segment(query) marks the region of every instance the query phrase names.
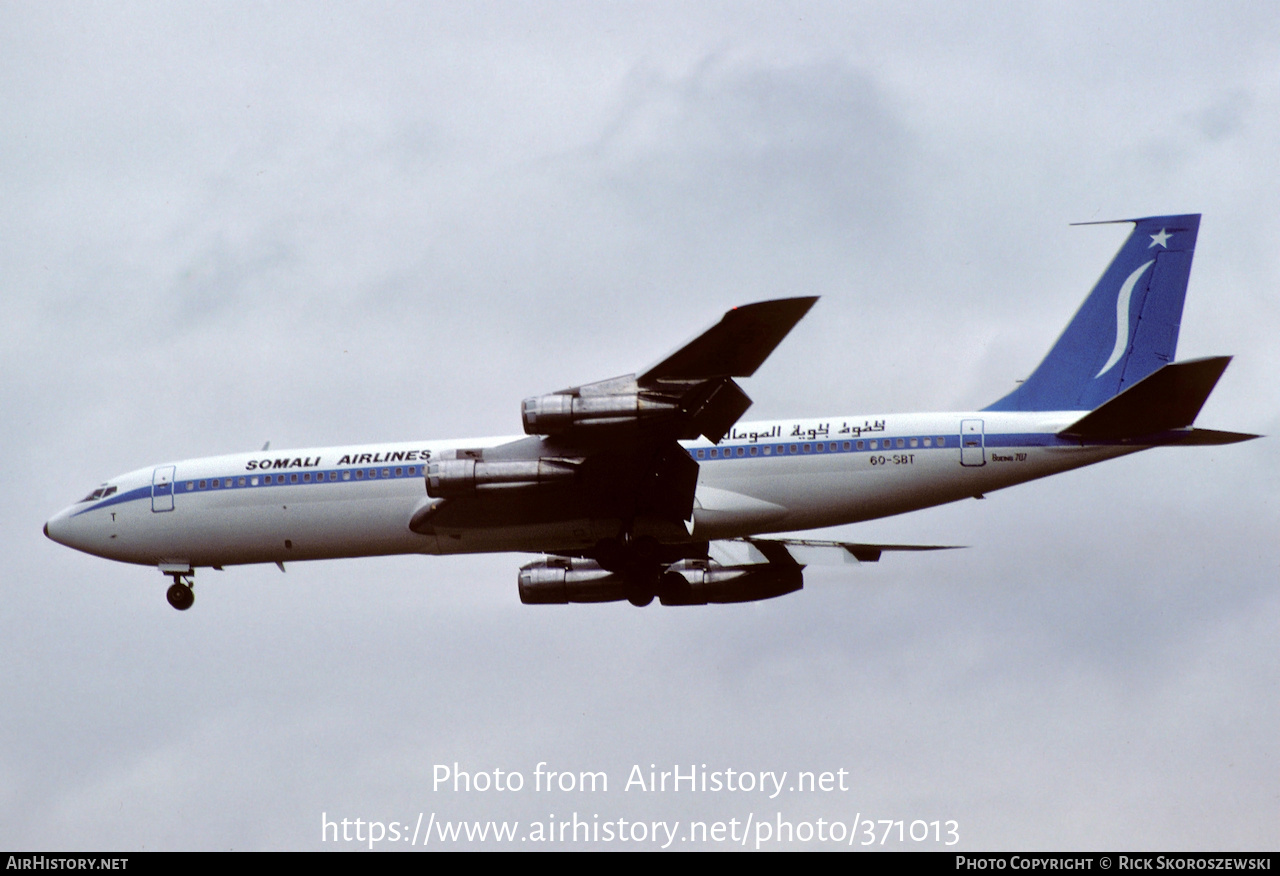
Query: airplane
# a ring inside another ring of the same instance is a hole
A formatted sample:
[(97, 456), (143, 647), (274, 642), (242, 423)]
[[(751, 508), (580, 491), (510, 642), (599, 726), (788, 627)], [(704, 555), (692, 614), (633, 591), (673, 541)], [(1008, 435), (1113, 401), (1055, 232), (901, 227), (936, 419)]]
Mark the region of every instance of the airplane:
[(940, 550), (951, 546), (869, 544), (762, 536), (854, 523), (948, 503), (1151, 448), (1174, 445), (1224, 445), (1260, 436), (1197, 428), (1192, 424), (1231, 359), (1225, 356), (1173, 361), (1200, 215), (1139, 217), (1109, 267), (1039, 366), (1016, 389), (979, 411), (885, 414), (738, 422), (752, 402), (736, 381), (751, 376), (818, 299), (814, 296), (764, 301), (737, 307), (689, 343), (642, 371), (526, 399), (522, 406), (523, 436), (462, 440), (436, 440), (255, 452), (162, 463), (112, 478), (44, 524), (49, 539), (92, 555), (157, 568), (172, 580), (166, 599), (179, 611), (192, 607), (195, 569), (246, 564), (403, 554), (526, 552), (543, 556), (519, 569), (518, 594), (526, 605), (629, 601), (634, 604), (699, 605), (764, 600), (801, 590), (805, 564), (825, 555), (852, 563), (877, 561), (886, 550)]

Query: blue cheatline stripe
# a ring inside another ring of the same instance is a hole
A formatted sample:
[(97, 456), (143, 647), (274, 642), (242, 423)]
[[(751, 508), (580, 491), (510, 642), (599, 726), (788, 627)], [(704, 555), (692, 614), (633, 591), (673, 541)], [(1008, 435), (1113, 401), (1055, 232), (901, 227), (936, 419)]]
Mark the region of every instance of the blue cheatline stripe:
[(83, 510), (76, 512), (75, 516), (91, 511), (126, 502), (142, 499), (150, 499), (152, 492), (152, 487), (148, 485), (122, 493), (118, 493), (110, 497), (91, 504)]
[[(834, 454), (866, 454), (905, 451), (917, 452), (960, 448), (960, 436), (933, 434), (865, 439), (726, 444), (714, 447), (696, 447), (686, 450), (693, 459), (701, 463), (798, 456), (824, 456)], [(224, 475), (215, 478), (193, 479), (175, 478), (172, 484), (174, 496), (231, 490), (289, 486), (315, 486), (329, 484), (345, 484), (424, 477), (426, 465), (376, 466), (353, 468)], [(1054, 433), (987, 433), (982, 436), (985, 448), (1032, 447), (1079, 447), (1081, 442)], [(147, 485), (90, 504), (74, 516), (121, 503), (151, 498), (153, 486)], [(1182, 433), (1170, 432), (1144, 438), (1144, 443), (1168, 443), (1182, 437)], [(1089, 441), (1089, 445), (1127, 444), (1132, 442), (1118, 441)]]
[[(932, 434), (849, 441), (812, 441), (728, 444), (715, 448), (692, 448), (689, 452), (694, 459), (701, 462), (759, 458), (767, 456), (825, 455), (835, 453), (879, 453), (904, 450), (921, 451), (961, 447), (959, 437), (955, 435), (943, 436)], [(1080, 441), (1061, 437), (1054, 433), (988, 433), (982, 433), (985, 447), (1021, 447), (1080, 446)], [(751, 448), (759, 448), (755, 454), (751, 454)]]
[[(315, 486), (325, 484), (359, 483), (422, 477), (425, 473), (425, 465), (406, 465), (317, 470), (273, 472), (266, 474), (238, 474), (196, 479), (175, 478), (172, 483), (172, 495), (177, 496), (199, 493), (221, 492), (231, 490), (289, 486)], [(147, 485), (91, 504), (73, 516), (125, 502), (151, 498), (153, 486)]]
[(921, 451), (960, 446), (958, 435), (941, 436), (936, 433), (921, 435), (868, 439), (817, 440), (812, 438), (793, 441), (777, 441), (719, 445), (715, 447), (697, 447), (688, 449), (689, 455), (698, 462), (764, 458), (780, 456), (811, 456), (852, 453), (878, 453), (901, 450)]

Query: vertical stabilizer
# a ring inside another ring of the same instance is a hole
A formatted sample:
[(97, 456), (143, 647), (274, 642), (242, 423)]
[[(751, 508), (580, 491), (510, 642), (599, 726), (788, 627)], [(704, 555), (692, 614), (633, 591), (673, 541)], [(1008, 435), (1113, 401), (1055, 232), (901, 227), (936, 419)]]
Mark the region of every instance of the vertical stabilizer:
[(1009, 394), (986, 409), (999, 411), (1092, 410), (1174, 360), (1183, 304), (1199, 225), (1199, 214), (1136, 218), (1135, 228), (1055, 345), (1031, 376)]

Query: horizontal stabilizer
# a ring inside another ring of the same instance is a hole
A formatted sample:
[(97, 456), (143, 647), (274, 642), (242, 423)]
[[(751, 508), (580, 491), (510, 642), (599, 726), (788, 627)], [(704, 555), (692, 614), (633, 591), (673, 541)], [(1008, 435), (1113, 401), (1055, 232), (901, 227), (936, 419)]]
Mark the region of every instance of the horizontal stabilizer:
[(1088, 440), (1109, 440), (1133, 438), (1190, 427), (1232, 357), (1222, 356), (1168, 364), (1136, 383), (1062, 431), (1060, 435)]
[(721, 321), (643, 373), (638, 382), (643, 386), (657, 380), (702, 380), (719, 377), (750, 377), (818, 299), (814, 296), (758, 302), (738, 307), (726, 312)]
[(877, 562), (884, 551), (927, 551), (961, 549), (965, 546), (949, 545), (907, 545), (854, 543), (821, 540), (744, 538), (712, 542), (711, 549), (717, 561), (741, 562), (744, 558), (750, 562), (777, 562), (789, 560), (802, 565), (846, 563)]
[(1179, 445), (1194, 446), (1208, 446), (1238, 443), (1262, 437), (1261, 435), (1249, 433), (1240, 433), (1225, 431), (1205, 429), (1192, 429), (1182, 438), (1175, 443)]

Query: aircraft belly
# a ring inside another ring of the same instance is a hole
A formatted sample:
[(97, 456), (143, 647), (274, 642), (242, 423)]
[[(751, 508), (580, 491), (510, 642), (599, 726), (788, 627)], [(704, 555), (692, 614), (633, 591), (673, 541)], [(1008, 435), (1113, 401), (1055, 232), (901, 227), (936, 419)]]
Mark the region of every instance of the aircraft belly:
[(434, 553), (447, 554), (511, 551), (516, 552), (535, 552), (585, 550), (594, 546), (602, 539), (616, 536), (622, 528), (621, 520), (600, 518), (583, 519), (493, 527), (462, 528), (454, 529), (440, 527), (435, 529), (435, 537), (438, 543)]
[(331, 486), (302, 487), (273, 495), (271, 502), (256, 501), (234, 491), (219, 495), (179, 496), (174, 510), (163, 514), (147, 513), (139, 516), (136, 536), (128, 543), (128, 554), (113, 558), (150, 564), (169, 561), (184, 561), (196, 566), (221, 565), (423, 552), (434, 553), (434, 540), (409, 531), (406, 523), (418, 497), (416, 491), (408, 495), (391, 484), (367, 485), (341, 489), (342, 496)]

